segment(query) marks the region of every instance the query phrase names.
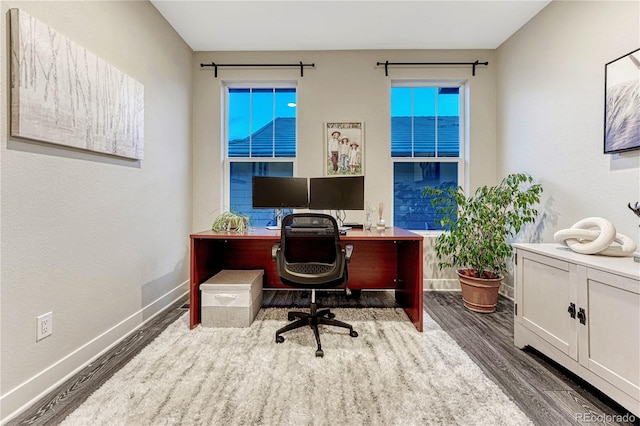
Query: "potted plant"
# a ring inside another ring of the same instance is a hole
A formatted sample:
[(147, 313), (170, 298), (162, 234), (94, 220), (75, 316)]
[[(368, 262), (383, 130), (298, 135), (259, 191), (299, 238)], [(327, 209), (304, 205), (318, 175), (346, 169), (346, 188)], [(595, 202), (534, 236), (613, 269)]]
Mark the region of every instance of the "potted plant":
[(436, 188), (427, 186), (423, 191), (423, 195), (432, 197), (431, 202), (442, 217), (441, 221), (444, 231), (436, 240), (435, 248), (439, 261), (438, 268), (457, 267), (457, 274), (461, 285), (464, 304), (468, 309), (478, 312), (494, 312), (497, 302), (499, 288), (513, 251), (508, 239), (516, 235), (525, 224), (534, 222), (539, 210), (533, 206), (539, 203), (542, 190), (541, 184), (534, 184), (531, 176), (522, 173), (508, 175), (496, 186), (478, 188), (473, 195), (466, 196), (461, 187)]
[(212, 225), (212, 230), (217, 231), (227, 231), (244, 232), (248, 226), (249, 218), (241, 215), (237, 213), (229, 211), (230, 212), (225, 212), (216, 217)]

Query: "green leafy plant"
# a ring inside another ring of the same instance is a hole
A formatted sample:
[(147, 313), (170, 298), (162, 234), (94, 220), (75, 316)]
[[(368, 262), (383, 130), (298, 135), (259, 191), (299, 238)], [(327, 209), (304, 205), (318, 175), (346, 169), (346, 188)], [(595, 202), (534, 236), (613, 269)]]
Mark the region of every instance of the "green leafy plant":
[(466, 268), (468, 275), (483, 278), (497, 278), (506, 272), (507, 262), (512, 256), (513, 248), (507, 241), (510, 237), (515, 236), (525, 224), (534, 222), (538, 214), (536, 206), (539, 202), (542, 189), (541, 184), (534, 184), (531, 176), (522, 173), (506, 176), (498, 186), (478, 188), (474, 194), (467, 197), (461, 187), (437, 188), (426, 186), (422, 195), (433, 197), (431, 201), (437, 212), (442, 215), (443, 233), (438, 236), (435, 246), (440, 268), (451, 267)]
[(243, 232), (247, 229), (249, 218), (233, 212), (226, 212), (219, 215), (214, 221), (212, 225), (212, 230), (217, 231), (232, 231)]

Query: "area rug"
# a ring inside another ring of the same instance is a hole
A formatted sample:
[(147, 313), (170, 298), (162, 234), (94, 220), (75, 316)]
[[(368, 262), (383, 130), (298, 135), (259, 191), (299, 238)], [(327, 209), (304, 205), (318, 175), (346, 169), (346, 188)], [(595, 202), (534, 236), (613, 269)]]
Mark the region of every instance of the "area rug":
[(262, 308), (251, 327), (227, 329), (198, 327), (189, 331), (188, 313), (171, 325), (64, 420), (63, 425), (384, 425), (530, 425), (530, 420), (481, 370), (446, 333), (425, 313), (424, 333), (417, 332), (402, 309), (332, 309), (338, 318), (351, 323), (360, 336), (352, 339), (346, 330), (323, 327), (321, 333), (324, 358), (315, 358), (316, 345), (312, 330), (304, 328), (285, 333), (285, 343), (275, 344), (275, 331), (287, 322), (287, 308)]

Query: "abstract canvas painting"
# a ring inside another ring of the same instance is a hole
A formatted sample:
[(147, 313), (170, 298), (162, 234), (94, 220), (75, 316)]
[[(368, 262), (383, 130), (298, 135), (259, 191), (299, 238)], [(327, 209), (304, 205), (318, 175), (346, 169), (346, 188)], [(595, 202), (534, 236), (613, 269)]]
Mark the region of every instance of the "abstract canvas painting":
[(640, 49), (639, 49), (610, 62), (605, 65), (605, 115), (604, 138), (604, 153), (612, 153), (640, 149)]
[(142, 84), (20, 9), (10, 9), (11, 41), (11, 136), (63, 145), (138, 160), (143, 159), (144, 137), (144, 88)]

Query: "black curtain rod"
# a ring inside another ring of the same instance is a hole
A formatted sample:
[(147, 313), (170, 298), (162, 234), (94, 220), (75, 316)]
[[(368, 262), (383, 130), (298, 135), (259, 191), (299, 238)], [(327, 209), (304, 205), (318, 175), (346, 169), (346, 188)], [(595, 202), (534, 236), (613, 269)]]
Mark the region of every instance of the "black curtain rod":
[(303, 73), (304, 67), (315, 67), (314, 63), (309, 64), (305, 64), (301, 61), (296, 64), (218, 64), (214, 62), (208, 63), (209, 64), (203, 63), (200, 64), (201, 67), (214, 67), (214, 75), (216, 79), (218, 76), (218, 68), (221, 67), (300, 67), (300, 74), (303, 78)]
[(387, 61), (383, 62), (377, 62), (376, 66), (384, 65), (385, 71), (385, 76), (388, 76), (388, 66), (401, 65), (413, 66), (418, 65), (418, 66), (423, 65), (429, 66), (430, 65), (472, 65), (472, 75), (475, 76), (475, 70), (478, 65), (482, 65), (487, 66), (489, 62), (480, 62), (477, 60), (474, 62), (391, 62)]

